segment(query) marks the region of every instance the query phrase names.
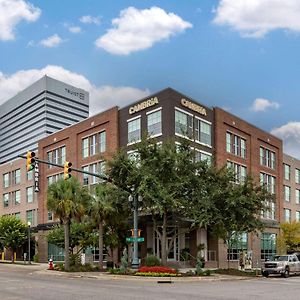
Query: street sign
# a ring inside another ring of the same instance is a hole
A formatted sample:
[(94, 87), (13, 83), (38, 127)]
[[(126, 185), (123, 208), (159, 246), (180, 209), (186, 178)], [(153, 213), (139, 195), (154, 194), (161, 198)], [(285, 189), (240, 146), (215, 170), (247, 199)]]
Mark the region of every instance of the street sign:
[(131, 243), (136, 242), (134, 241), (140, 242), (144, 242), (144, 237), (140, 237), (136, 238), (132, 237), (127, 237), (126, 240), (126, 242)]

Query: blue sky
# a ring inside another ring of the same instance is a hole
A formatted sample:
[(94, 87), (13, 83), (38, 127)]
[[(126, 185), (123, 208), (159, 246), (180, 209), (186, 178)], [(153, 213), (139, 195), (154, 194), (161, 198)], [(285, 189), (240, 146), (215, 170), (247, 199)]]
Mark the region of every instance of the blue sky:
[(270, 131), (284, 140), (284, 148), (286, 152), (300, 158), (300, 119), (298, 105), (300, 97), (300, 51), (300, 0), (294, 0), (238, 0), (134, 1), (118, 0), (110, 1), (88, 0), (53, 0), (49, 1), (27, 0), (0, 0), (0, 104), (45, 74), (81, 87), (90, 91), (91, 97), (91, 115), (115, 104), (121, 106), (169, 86), (193, 98), (206, 105), (222, 107), (265, 130)]

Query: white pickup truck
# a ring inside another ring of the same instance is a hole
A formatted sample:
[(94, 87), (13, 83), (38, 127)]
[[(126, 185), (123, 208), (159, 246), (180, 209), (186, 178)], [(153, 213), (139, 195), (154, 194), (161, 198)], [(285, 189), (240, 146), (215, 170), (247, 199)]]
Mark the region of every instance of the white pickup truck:
[(262, 270), (262, 275), (266, 277), (267, 277), (271, 274), (282, 274), (280, 275), (286, 278), (291, 274), (296, 274), (300, 273), (300, 262), (296, 254), (289, 254), (287, 255), (279, 255), (275, 256), (273, 260), (267, 261), (263, 263)]

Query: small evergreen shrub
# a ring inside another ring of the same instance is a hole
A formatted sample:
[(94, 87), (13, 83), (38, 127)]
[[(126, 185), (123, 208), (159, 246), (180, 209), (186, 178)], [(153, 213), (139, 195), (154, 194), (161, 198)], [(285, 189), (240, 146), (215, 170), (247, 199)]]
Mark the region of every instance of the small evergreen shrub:
[(160, 266), (160, 262), (159, 258), (154, 255), (150, 255), (146, 257), (145, 261), (145, 265), (149, 267), (154, 266)]

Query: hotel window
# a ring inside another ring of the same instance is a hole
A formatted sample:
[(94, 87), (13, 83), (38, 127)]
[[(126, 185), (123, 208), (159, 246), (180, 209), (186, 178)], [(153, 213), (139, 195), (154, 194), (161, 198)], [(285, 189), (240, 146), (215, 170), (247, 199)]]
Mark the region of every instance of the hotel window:
[(288, 186), (284, 186), (284, 200), (288, 202), (290, 202), (291, 194), (291, 188)]
[(233, 170), (233, 171), (235, 175), (235, 182), (237, 183), (241, 183), (245, 182), (247, 174), (247, 169), (246, 167), (236, 163), (229, 161), (227, 163), (227, 167)]
[(299, 169), (295, 169), (295, 183), (300, 184), (300, 170)]
[(196, 118), (195, 119), (195, 140), (206, 145), (212, 146), (211, 145), (211, 125), (208, 123), (203, 121)]
[(247, 237), (247, 233), (241, 233), (237, 234), (234, 234), (229, 241), (227, 252), (227, 259), (230, 260), (238, 260), (239, 258), (239, 254), (244, 251), (247, 251), (248, 249)]
[(296, 204), (300, 204), (300, 190), (298, 189), (296, 189), (295, 192), (295, 202)]
[[(57, 148), (47, 152), (47, 158), (48, 162), (49, 162), (61, 165), (66, 161), (66, 147), (64, 146)], [(52, 168), (54, 166), (48, 165), (48, 168)]]
[(20, 169), (19, 169), (12, 171), (12, 183), (15, 184), (20, 184), (20, 176), (21, 174)]
[(12, 192), (14, 204), (17, 205), (19, 205), (21, 201), (21, 197), (20, 190), (19, 190)]
[(290, 166), (286, 164), (284, 164), (284, 179), (286, 180), (290, 180)]
[(299, 222), (300, 220), (300, 212), (298, 211), (296, 211), (296, 215), (295, 216), (296, 222)]
[(5, 188), (9, 187), (9, 179), (10, 175), (9, 177), (10, 174), (9, 173), (5, 173), (4, 175), (3, 173), (3, 187)]
[(26, 213), (26, 223), (30, 222), (31, 225), (34, 225), (34, 210), (27, 210)]
[(261, 259), (265, 260), (268, 259), (269, 259), (275, 255), (276, 255), (276, 234), (272, 233), (262, 233), (261, 236)]
[(201, 161), (205, 161), (208, 165), (211, 165), (212, 161), (212, 155), (202, 152), (198, 150), (195, 150), (195, 162)]
[(129, 121), (128, 122), (128, 143), (130, 143), (139, 142), (141, 139), (141, 119), (140, 117), (133, 120)]
[(9, 193), (5, 193), (4, 195), (3, 193), (3, 205), (4, 207), (8, 207), (9, 205), (9, 200), (10, 196)]
[(176, 110), (175, 111), (175, 134), (177, 134), (185, 136), (191, 138), (193, 137), (193, 116), (189, 114), (181, 112), (182, 111)]
[(161, 110), (160, 110), (148, 114), (147, 117), (148, 135), (153, 136), (158, 135), (162, 133), (162, 117)]
[(85, 158), (90, 157), (88, 156), (93, 156), (99, 153), (102, 153), (106, 151), (106, 132), (104, 131), (101, 132), (82, 139), (82, 157)]
[(289, 209), (284, 209), (285, 222), (291, 222), (291, 210)]
[(226, 134), (226, 151), (229, 153), (242, 157), (242, 158), (246, 158), (246, 140), (243, 138), (232, 133), (228, 132)]
[(25, 173), (27, 173), (26, 177), (27, 175), (27, 181), (29, 181), (33, 179), (33, 176), (34, 170), (30, 170), (30, 171)]
[(27, 187), (26, 190), (26, 195), (27, 203), (32, 203), (33, 201), (33, 187)]
[(276, 159), (275, 152), (269, 150), (263, 147), (260, 147), (260, 165), (269, 167), (270, 168), (275, 169), (276, 163)]
[(269, 193), (274, 194), (275, 194), (276, 179), (275, 177), (264, 173), (260, 173), (260, 183), (264, 185)]

